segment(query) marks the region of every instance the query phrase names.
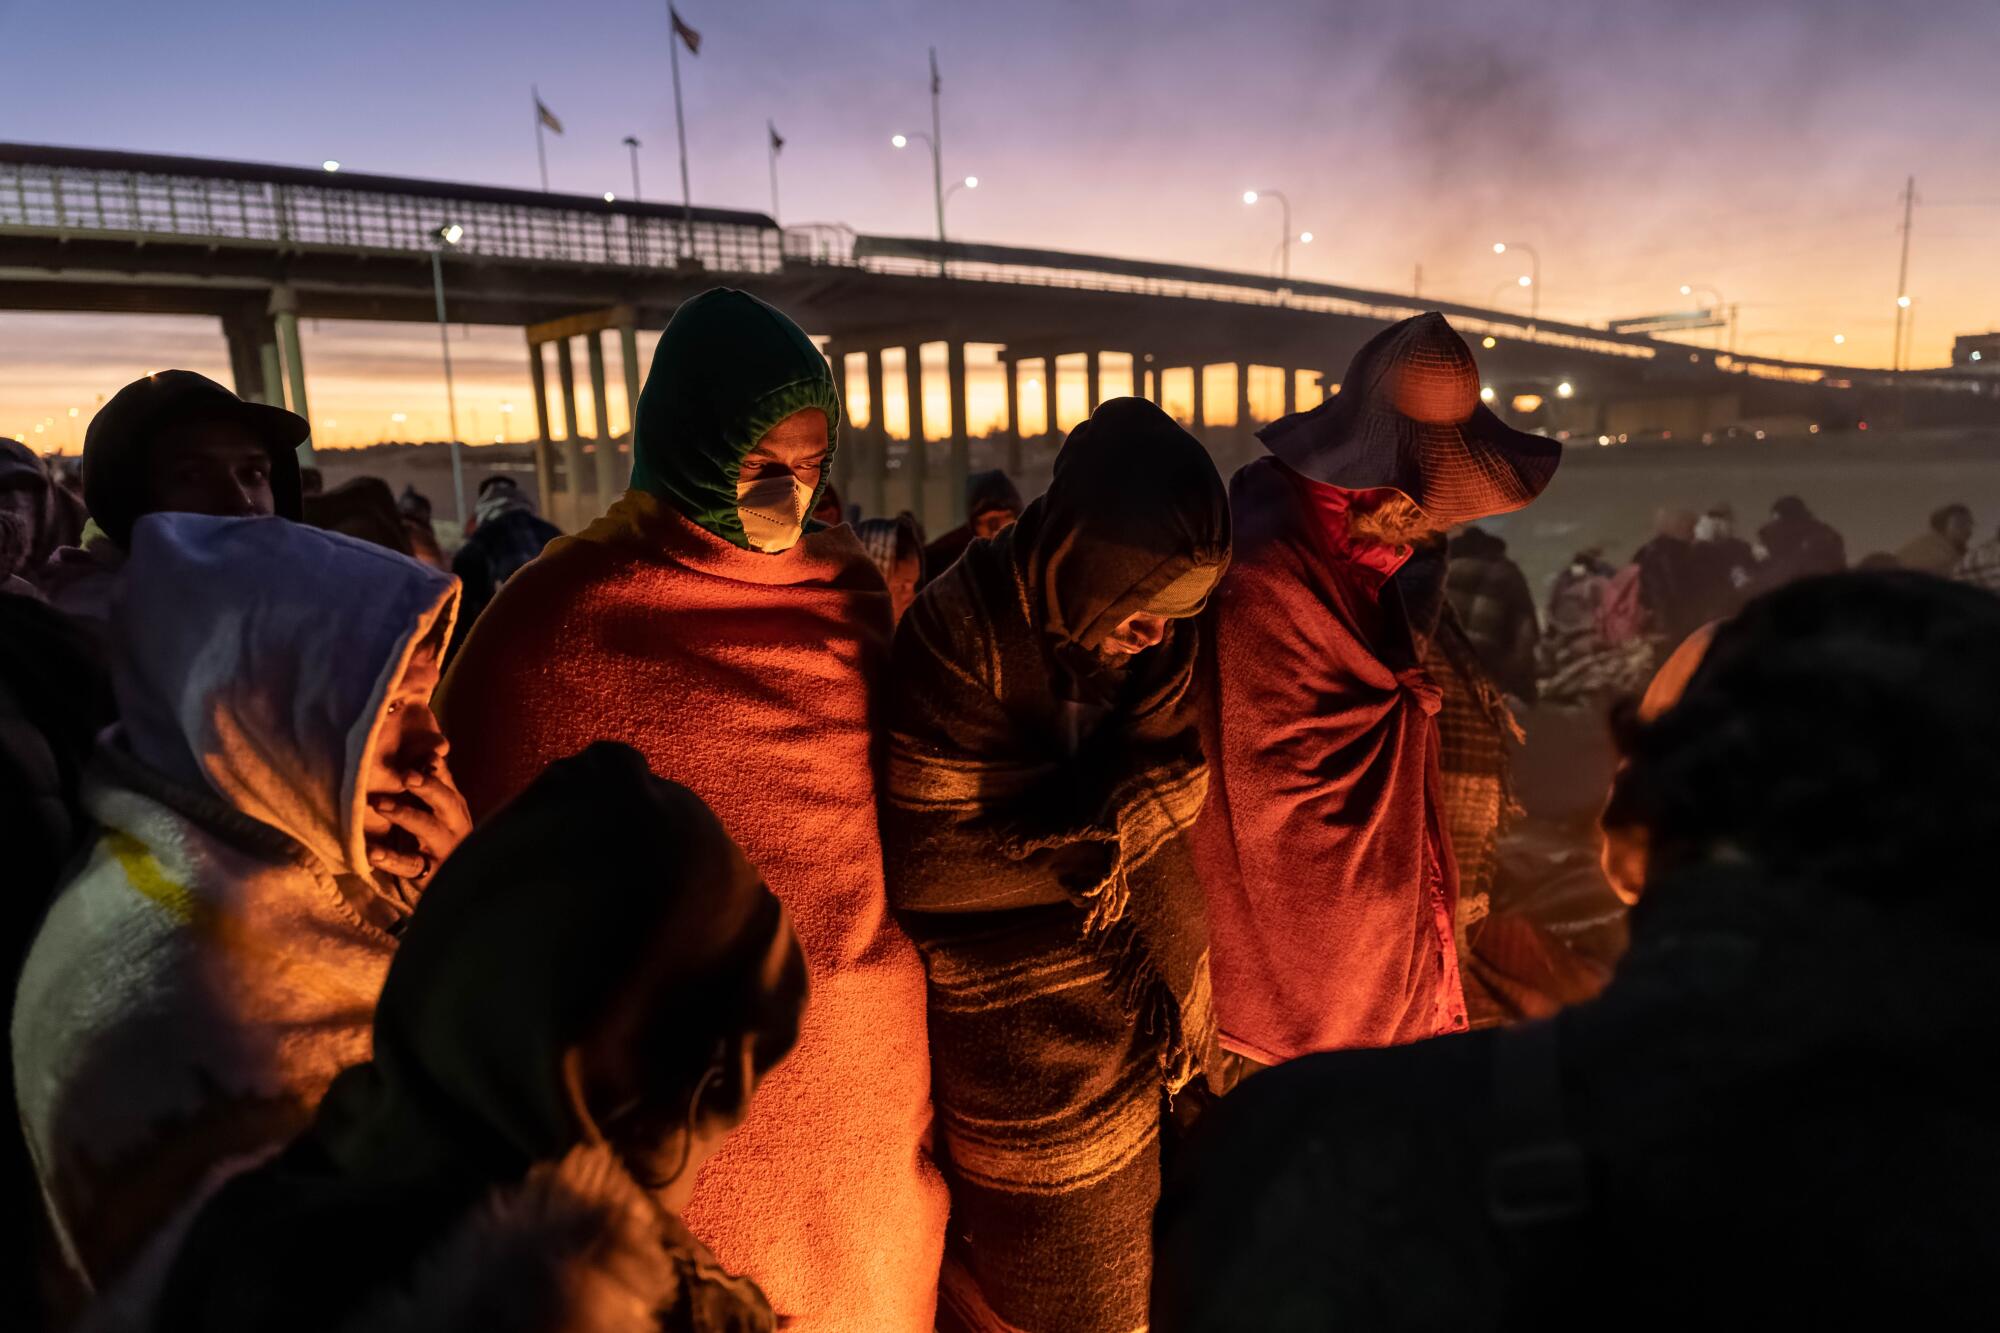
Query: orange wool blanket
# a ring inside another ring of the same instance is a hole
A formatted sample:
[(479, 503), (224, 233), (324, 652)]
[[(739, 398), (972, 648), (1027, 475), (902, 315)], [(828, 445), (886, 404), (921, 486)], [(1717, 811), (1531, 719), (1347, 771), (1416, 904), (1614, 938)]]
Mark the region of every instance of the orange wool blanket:
[(660, 775), (684, 783), (709, 803), (791, 912), (810, 966), (811, 995), (798, 1047), (759, 1090), (748, 1119), (703, 1171), (685, 1221), (729, 1269), (753, 1277), (799, 1333), (931, 1330), (948, 1194), (927, 1150), (930, 1116), (924, 973), (915, 949), (886, 912), (876, 811), (875, 693), (886, 671), (890, 604), (881, 578), (848, 528), (815, 533), (782, 555), (747, 552), (698, 527), (652, 496), (633, 491), (581, 535), (557, 541), (506, 585), (476, 626), (444, 683), (441, 708), (455, 772), (477, 818), (489, 814), (551, 762), (602, 738), (632, 743)]

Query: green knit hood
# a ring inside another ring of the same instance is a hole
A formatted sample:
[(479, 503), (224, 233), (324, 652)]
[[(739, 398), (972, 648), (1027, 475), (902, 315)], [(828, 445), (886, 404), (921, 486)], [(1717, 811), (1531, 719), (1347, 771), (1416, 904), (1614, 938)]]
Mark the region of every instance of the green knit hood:
[(828, 362), (798, 325), (772, 306), (742, 291), (716, 287), (690, 300), (677, 309), (662, 335), (635, 413), (632, 486), (665, 500), (698, 525), (740, 547), (750, 548), (737, 507), (737, 486), (742, 460), (772, 427), (794, 413), (811, 407), (823, 410), (828, 422), (828, 456), (812, 505), (816, 505), (830, 475), (842, 408)]

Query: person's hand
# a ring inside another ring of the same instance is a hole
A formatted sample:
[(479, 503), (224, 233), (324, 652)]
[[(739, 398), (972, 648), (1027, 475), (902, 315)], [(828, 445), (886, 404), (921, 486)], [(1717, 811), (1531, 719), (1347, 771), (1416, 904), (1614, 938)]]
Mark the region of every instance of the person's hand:
[(469, 831), (472, 823), (467, 804), (448, 776), (439, 771), (406, 773), (402, 791), (370, 791), (363, 824), (370, 866), (378, 872), (423, 886)]

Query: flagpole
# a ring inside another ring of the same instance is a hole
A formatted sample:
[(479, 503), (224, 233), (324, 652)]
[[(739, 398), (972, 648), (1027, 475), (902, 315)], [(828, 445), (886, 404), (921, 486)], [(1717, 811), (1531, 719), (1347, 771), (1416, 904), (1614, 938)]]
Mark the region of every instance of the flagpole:
[(533, 109), (534, 115), (538, 161), (540, 172), (541, 188), (543, 192), (548, 192), (549, 188), (544, 141), (542, 110), (537, 86), (531, 83), (531, 95), (534, 105)]
[[(675, 102), (677, 131), (684, 199), (684, 245), (689, 258), (694, 256), (691, 195), (680, 76), (678, 66), (678, 48), (682, 40), (677, 29), (669, 32), (670, 62)], [(670, 20), (678, 18), (669, 2)]]
[(778, 157), (778, 141), (774, 124), (767, 120), (769, 162), (772, 205), (772, 218), (774, 222), (779, 221), (779, 189), (777, 163)]
[(941, 114), (940, 110), (941, 86), (935, 48), (931, 47), (929, 52), (933, 109), (933, 128), (932, 143), (934, 171), (934, 192), (936, 203), (938, 237), (940, 245), (939, 258), (940, 277), (947, 274), (945, 218), (941, 171)]

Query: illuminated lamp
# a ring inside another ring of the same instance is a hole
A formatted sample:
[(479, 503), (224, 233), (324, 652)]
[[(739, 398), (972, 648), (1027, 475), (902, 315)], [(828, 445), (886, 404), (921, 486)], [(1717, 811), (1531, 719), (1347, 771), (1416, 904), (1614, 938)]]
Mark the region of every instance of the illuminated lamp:
[(1491, 349), (1497, 346), (1497, 341), (1493, 336), (1489, 335), (1482, 339), (1482, 347), (1486, 349)]
[(1490, 386), (1483, 386), (1480, 390), (1479, 396), (1482, 402), (1490, 404), (1495, 400), (1496, 396), (1495, 390)]
[(1544, 400), (1540, 394), (1527, 393), (1515, 395), (1511, 401), (1512, 409), (1518, 413), (1528, 414), (1538, 411), (1543, 404)]
[(1556, 393), (1559, 398), (1567, 399), (1573, 396), (1574, 392), (1574, 387), (1572, 383), (1568, 381), (1561, 381), (1556, 388)]

